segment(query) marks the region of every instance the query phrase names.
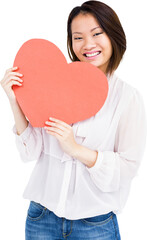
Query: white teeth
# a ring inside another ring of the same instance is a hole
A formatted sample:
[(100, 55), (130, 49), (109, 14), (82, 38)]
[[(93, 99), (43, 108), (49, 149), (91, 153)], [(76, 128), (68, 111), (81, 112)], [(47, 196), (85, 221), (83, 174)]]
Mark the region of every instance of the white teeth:
[(90, 54), (86, 54), (85, 53), (86, 57), (90, 57), (95, 56), (100, 54), (100, 50), (99, 52), (97, 52)]

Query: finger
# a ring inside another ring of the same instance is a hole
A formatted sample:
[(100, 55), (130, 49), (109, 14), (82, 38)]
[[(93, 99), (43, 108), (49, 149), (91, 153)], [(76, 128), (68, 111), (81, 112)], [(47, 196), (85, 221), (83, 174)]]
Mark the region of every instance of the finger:
[(22, 86), (22, 83), (21, 83), (17, 81), (12, 81), (10, 82), (9, 82), (7, 86), (10, 87), (14, 85)]
[[(65, 128), (64, 127), (60, 125), (60, 127), (55, 127), (49, 126), (51, 127), (47, 126), (44, 127), (45, 129), (57, 132), (60, 132), (60, 133), (63, 132), (61, 133), (65, 132)], [(58, 130), (59, 130), (60, 131), (58, 131)]]
[(6, 70), (6, 73), (17, 70), (18, 69), (17, 65), (16, 67), (12, 67)]
[(63, 131), (61, 131), (61, 130), (56, 128), (48, 127), (47, 131), (46, 129), (47, 133), (51, 133), (49, 134), (53, 135), (57, 137), (58, 136), (63, 136)]
[(47, 133), (55, 137), (56, 137), (57, 140), (61, 141), (62, 140), (62, 136), (54, 132), (48, 130)]
[(67, 128), (71, 128), (71, 126), (64, 122), (58, 119), (57, 119), (50, 117), (49, 119), (54, 122), (57, 123), (61, 124), (62, 125)]
[(18, 77), (12, 76), (10, 76), (6, 81), (7, 84), (10, 80), (11, 81), (16, 80), (20, 82), (23, 82), (23, 80)]
[(15, 78), (15, 76), (20, 78), (23, 77), (23, 74), (16, 72), (8, 72), (7, 74), (6, 72), (4, 79), (2, 80), (7, 81), (7, 79), (10, 79), (8, 80), (13, 79), (13, 75)]
[(58, 123), (47, 121), (44, 123), (50, 126), (54, 126), (53, 127), (61, 129), (63, 131), (67, 131), (67, 127), (64, 126)]
[(6, 74), (8, 75), (9, 77), (9, 75), (22, 77), (24, 75), (18, 72), (10, 72)]
[(7, 78), (4, 80), (3, 81), (3, 86), (12, 86), (13, 85), (13, 81), (16, 80), (19, 82), (22, 82), (23, 80), (13, 76), (13, 78), (11, 77)]

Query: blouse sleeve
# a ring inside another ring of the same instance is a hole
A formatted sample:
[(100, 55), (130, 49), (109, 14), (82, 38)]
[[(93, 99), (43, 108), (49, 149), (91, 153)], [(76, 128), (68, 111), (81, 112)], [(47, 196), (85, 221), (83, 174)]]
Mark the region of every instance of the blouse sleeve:
[(98, 157), (96, 162), (94, 166), (90, 168), (86, 167), (89, 172), (91, 177), (93, 181), (100, 190), (104, 192), (112, 192), (116, 191), (121, 187), (125, 186), (126, 184), (130, 184), (131, 181), (135, 176), (139, 167), (144, 152), (146, 139), (146, 119), (144, 105), (141, 97), (136, 89), (127, 107), (122, 114), (118, 125), (116, 134), (114, 151), (98, 151)]
[(35, 128), (29, 123), (26, 129), (19, 135), (18, 136), (15, 124), (12, 130), (15, 135), (16, 145), (22, 160), (25, 162), (31, 161), (34, 160), (38, 160), (40, 155), (42, 151), (42, 137), (41, 128)]

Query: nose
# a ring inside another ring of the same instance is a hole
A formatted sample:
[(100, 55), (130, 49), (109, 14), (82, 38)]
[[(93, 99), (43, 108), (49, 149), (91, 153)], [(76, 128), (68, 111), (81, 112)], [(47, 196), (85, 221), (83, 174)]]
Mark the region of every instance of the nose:
[(92, 37), (87, 37), (84, 42), (83, 50), (84, 48), (84, 50), (88, 50), (92, 49), (96, 47), (96, 43), (95, 43), (94, 39), (90, 38)]

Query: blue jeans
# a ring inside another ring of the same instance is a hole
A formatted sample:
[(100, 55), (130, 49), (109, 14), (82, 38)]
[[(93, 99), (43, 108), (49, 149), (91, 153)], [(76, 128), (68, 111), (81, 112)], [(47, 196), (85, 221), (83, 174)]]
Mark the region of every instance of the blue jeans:
[(106, 214), (98, 216), (87, 218), (75, 220), (68, 220), (68, 219), (56, 216), (54, 213), (38, 203), (31, 201), (30, 204), (26, 221), (25, 236), (25, 240), (120, 240), (119, 228), (116, 216), (113, 212)]

